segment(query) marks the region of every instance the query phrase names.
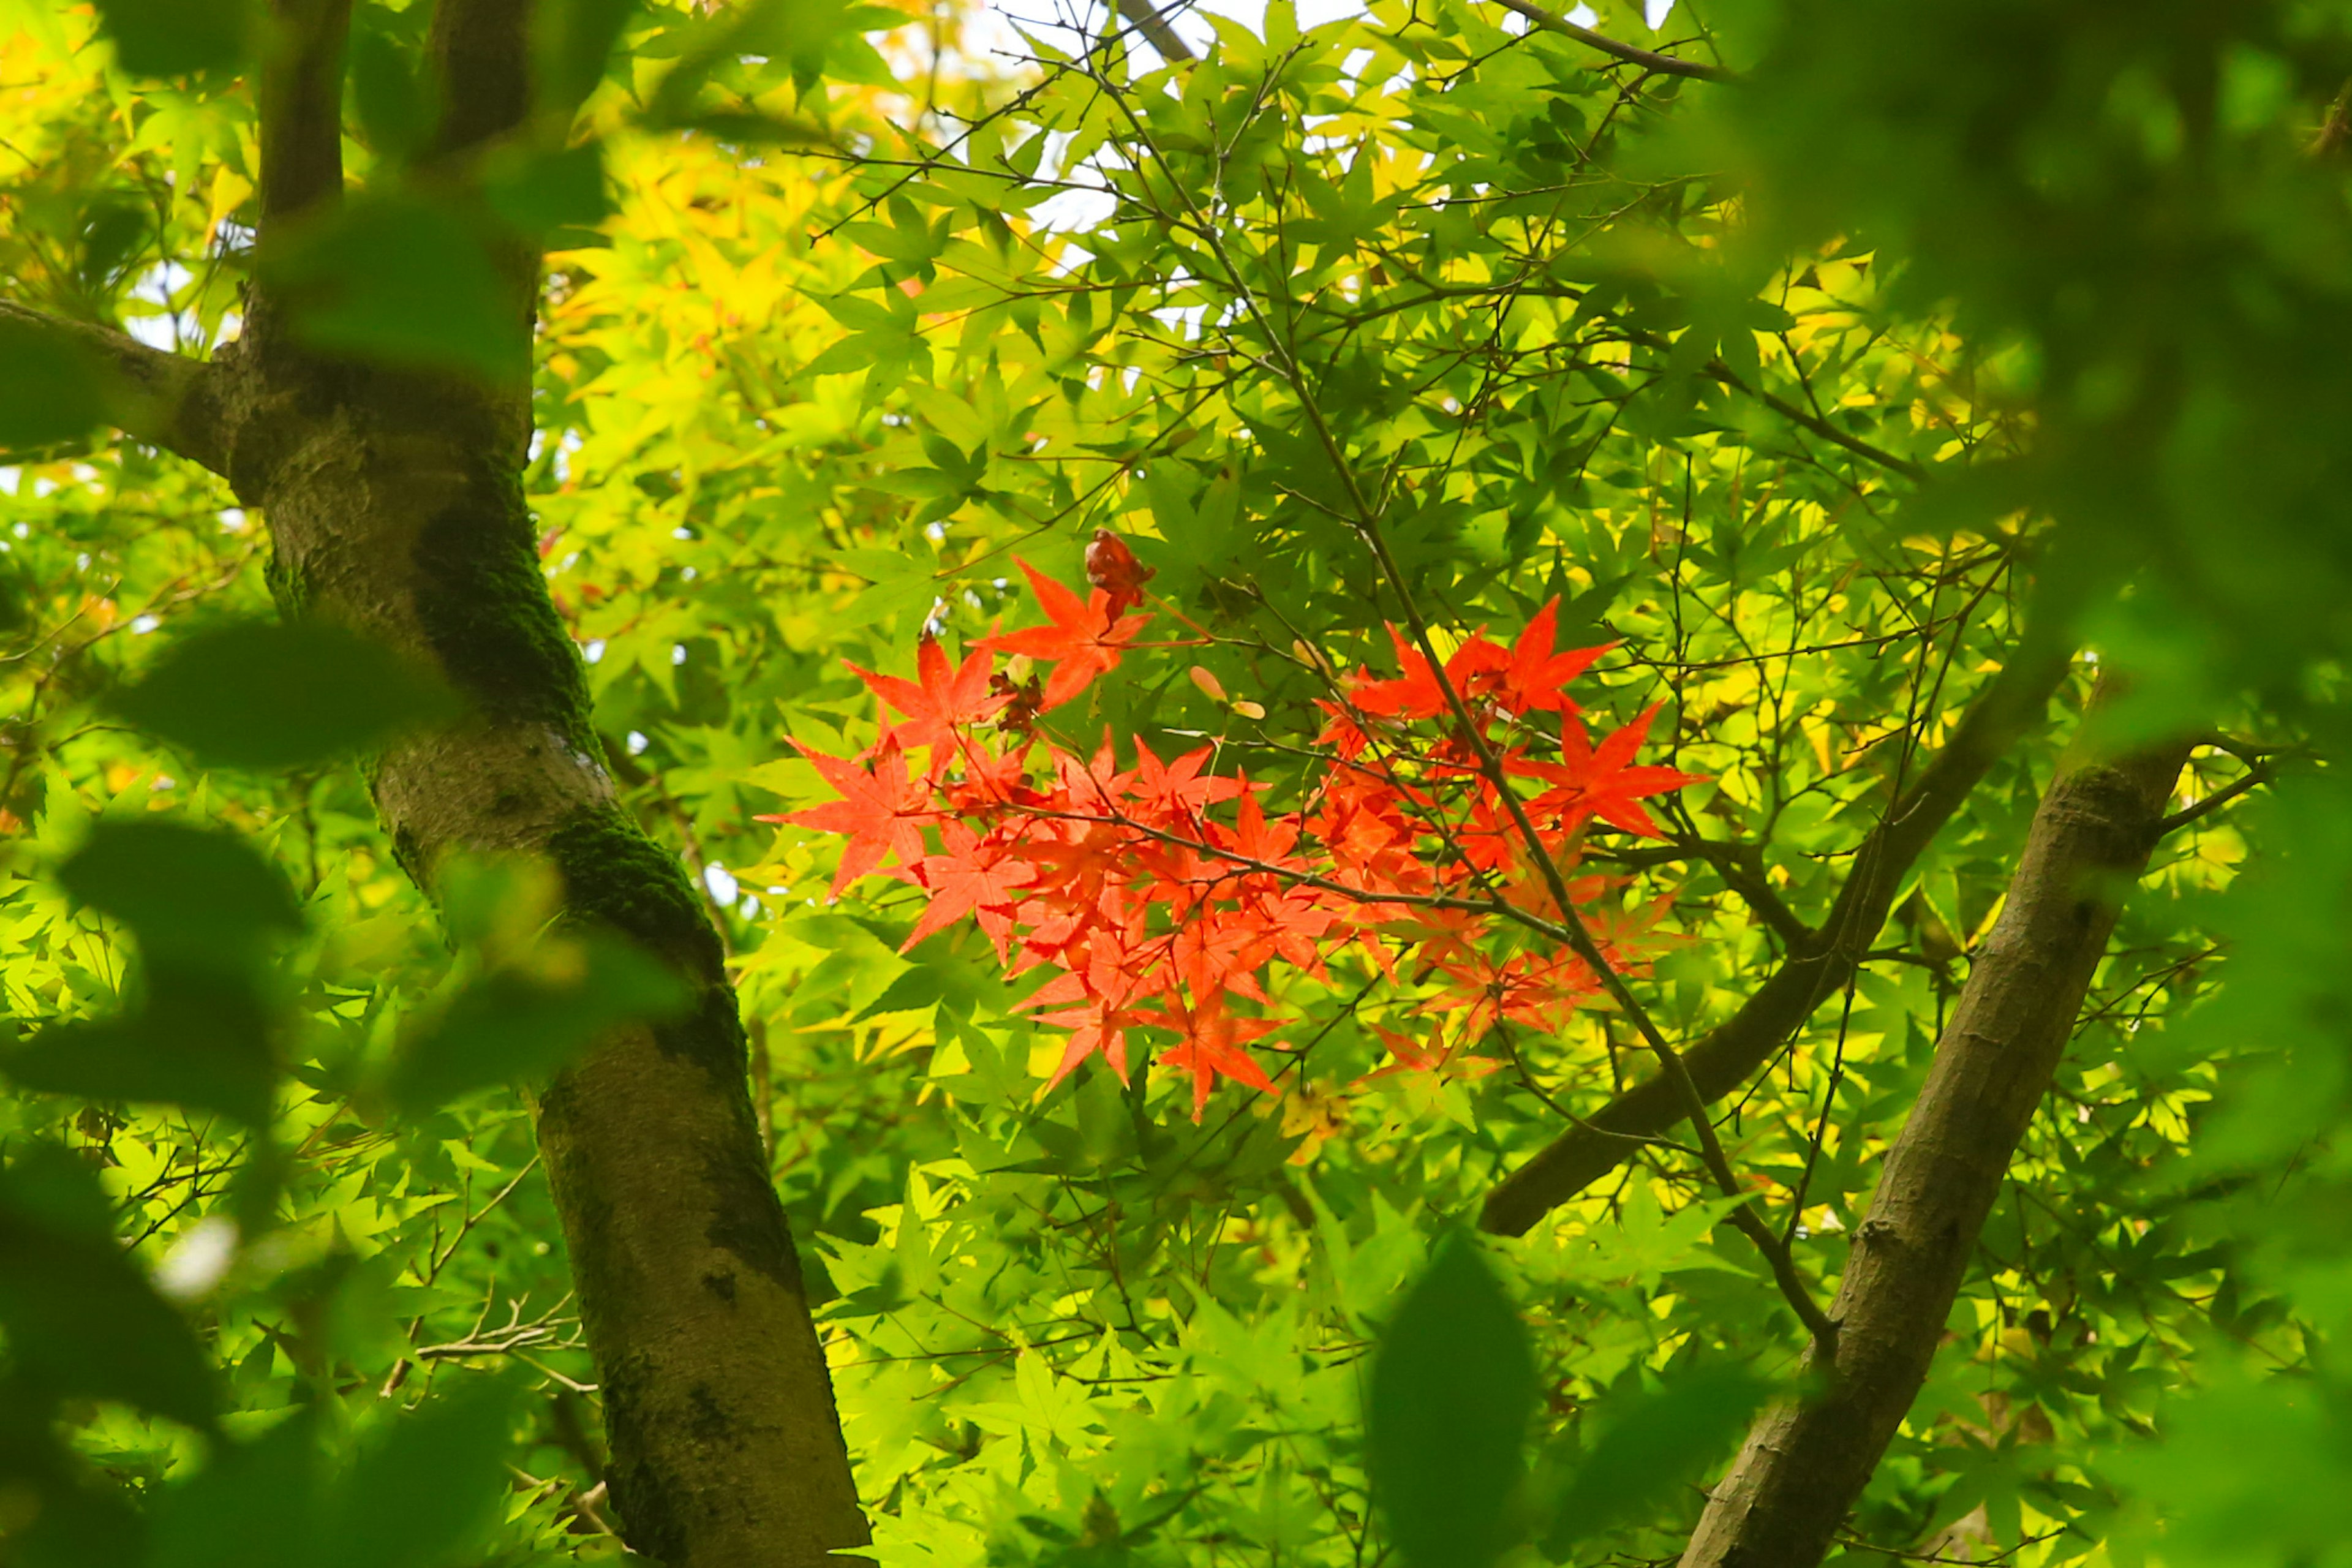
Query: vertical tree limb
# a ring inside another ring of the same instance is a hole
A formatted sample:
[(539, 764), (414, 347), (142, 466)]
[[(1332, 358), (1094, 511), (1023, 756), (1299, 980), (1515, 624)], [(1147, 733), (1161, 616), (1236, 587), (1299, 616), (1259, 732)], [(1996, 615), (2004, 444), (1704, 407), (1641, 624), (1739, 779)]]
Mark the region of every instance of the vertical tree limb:
[[(868, 1539), (786, 1216), (770, 1180), (747, 1081), (747, 1046), (717, 929), (675, 856), (653, 842), (621, 807), (593, 723), (584, 670), (549, 593), (521, 482), (531, 426), (526, 364), (497, 382), (333, 358), (294, 342), (267, 287), (255, 295), (244, 340), (211, 371), (225, 377), (219, 439), (234, 489), (267, 519), (275, 550), (270, 580), (283, 611), (339, 620), (427, 664), (470, 700), (465, 719), (399, 740), (373, 763), (369, 783), (397, 859), (428, 890), (450, 854), (520, 852), (549, 858), (564, 876), (567, 918), (618, 930), (671, 963), (693, 989), (694, 1007), (675, 1024), (617, 1029), (552, 1082), (535, 1108), (540, 1147), (566, 1240), (611, 1441), (610, 1490), (631, 1548), (672, 1568), (828, 1568)], [(440, 0), (425, 47), (445, 111), (423, 174), (445, 193), (461, 187), (478, 152), (533, 129), (530, 0)], [(265, 209), (265, 241), (338, 190), (342, 0), (277, 0), (290, 26), (262, 96)], [(539, 256), (511, 237), (492, 247), (507, 308), (526, 325), (536, 305)]]
[(352, 0), (273, 0), (271, 30), (258, 83), (261, 159), (257, 193), (265, 226), (340, 197), (343, 180), (341, 99)]
[[(1822, 1000), (1844, 987), (1885, 921), (1896, 893), (1917, 858), (1998, 759), (2041, 717), (2069, 667), (2063, 656), (2026, 653), (2003, 670), (1979, 694), (1937, 754), (1860, 847), (1836, 901), (1811, 942), (1792, 948), (1779, 967), (1731, 1017), (1682, 1054), (1689, 1078), (1709, 1103), (1736, 1090), (1769, 1062)], [(1552, 1208), (1568, 1201), (1683, 1118), (1684, 1109), (1675, 1086), (1658, 1075), (1627, 1090), (1556, 1140), (1491, 1190), (1482, 1208), (1480, 1228), (1497, 1234), (1522, 1235)]]
[(2190, 743), (2180, 742), (2062, 770), (2039, 807), (1999, 920), (1977, 955), (1921, 1094), (1886, 1160), (1831, 1313), (1840, 1326), (1833, 1354), (1809, 1352), (1806, 1368), (1822, 1385), (1815, 1396), (1768, 1411), (1710, 1501), (1681, 1560), (1682, 1568), (1810, 1568), (1822, 1557), (1921, 1388), (1967, 1268), (2016, 1147), (2051, 1082), (2131, 880), (2143, 874)]
[(443, 116), (433, 143), (433, 154), (443, 159), (468, 151), (523, 126), (530, 109), (530, 0), (442, 0), (435, 11), (425, 44), (426, 68), (441, 84)]

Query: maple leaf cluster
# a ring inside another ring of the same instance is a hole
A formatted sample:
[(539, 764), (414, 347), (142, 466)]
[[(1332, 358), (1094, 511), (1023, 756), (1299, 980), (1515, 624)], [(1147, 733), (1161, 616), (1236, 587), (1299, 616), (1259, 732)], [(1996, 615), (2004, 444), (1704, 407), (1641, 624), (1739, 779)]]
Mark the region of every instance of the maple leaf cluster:
[[(1555, 1033), (1601, 989), (1591, 968), (1556, 942), (1497, 942), (1497, 926), (1522, 910), (1536, 931), (1558, 919), (1555, 877), (1613, 967), (1639, 970), (1647, 924), (1605, 903), (1615, 880), (1577, 870), (1584, 831), (1594, 818), (1637, 836), (1659, 834), (1642, 800), (1699, 781), (1674, 768), (1636, 763), (1655, 708), (1595, 743), (1566, 689), (1606, 647), (1556, 650), (1556, 599), (1507, 647), (1476, 633), (1439, 667), (1391, 626), (1400, 674), (1381, 679), (1362, 669), (1336, 684), (1304, 798), (1270, 811), (1265, 784), (1213, 770), (1211, 746), (1164, 761), (1139, 739), (1123, 768), (1108, 738), (1087, 755), (1040, 735), (1035, 716), (1070, 702), (1137, 647), (1147, 570), (1107, 531), (1087, 550), (1088, 597), (1021, 563), (1049, 624), (977, 640), (960, 664), (929, 636), (918, 647), (915, 680), (851, 667), (887, 710), (877, 743), (852, 761), (801, 750), (841, 798), (789, 815), (761, 817), (846, 836), (832, 891), (875, 874), (919, 889), (927, 901), (906, 946), (970, 918), (1013, 975), (1047, 973), (1021, 1006), (1068, 1036), (1048, 1089), (1093, 1058), (1127, 1080), (1143, 1041), (1171, 1038), (1156, 1059), (1191, 1078), (1196, 1121), (1220, 1079), (1277, 1092), (1258, 1056), (1286, 1021), (1268, 987), (1279, 965), (1320, 981), (1343, 948), (1360, 952), (1387, 977), (1433, 985), (1425, 1041), (1381, 1029), (1393, 1059), (1381, 1072), (1475, 1070), (1469, 1049), (1502, 1022)], [(995, 663), (1008, 654), (1050, 672), (1018, 686)]]

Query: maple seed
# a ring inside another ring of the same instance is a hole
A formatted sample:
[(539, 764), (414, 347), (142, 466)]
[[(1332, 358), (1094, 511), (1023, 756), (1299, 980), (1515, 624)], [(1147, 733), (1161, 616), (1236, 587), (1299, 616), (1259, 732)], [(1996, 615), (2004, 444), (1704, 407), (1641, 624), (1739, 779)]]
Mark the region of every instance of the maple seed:
[(1222, 685), (1213, 675), (1202, 667), (1196, 665), (1190, 669), (1190, 678), (1196, 688), (1213, 700), (1222, 703), (1229, 700)]
[(1043, 707), (1054, 709), (1079, 695), (1099, 675), (1118, 666), (1123, 649), (1152, 617), (1146, 616), (1122, 621), (1109, 611), (1110, 595), (1097, 588), (1088, 602), (1082, 603), (1070, 589), (1039, 573), (1026, 562), (1015, 557), (1052, 624), (981, 639), (975, 646), (981, 649), (1019, 655), (1055, 666), (1045, 687)]
[(1088, 584), (1108, 596), (1108, 619), (1113, 622), (1129, 607), (1141, 605), (1143, 584), (1156, 575), (1156, 569), (1142, 564), (1120, 538), (1108, 530), (1097, 530), (1084, 556)]

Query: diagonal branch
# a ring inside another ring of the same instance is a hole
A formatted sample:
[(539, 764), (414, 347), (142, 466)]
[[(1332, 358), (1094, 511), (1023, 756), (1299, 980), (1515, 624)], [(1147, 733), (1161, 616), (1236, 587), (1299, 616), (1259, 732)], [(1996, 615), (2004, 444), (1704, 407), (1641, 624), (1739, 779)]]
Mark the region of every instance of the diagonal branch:
[(2241, 777), (2221, 789), (2165, 817), (2158, 826), (2158, 832), (2168, 836), (2225, 806), (2242, 795), (2275, 780), (2277, 771), (2269, 762), (2257, 762)]
[(1113, 10), (1118, 16), (1141, 34), (1168, 64), (1189, 63), (1198, 58), (1195, 53), (1174, 30), (1168, 18), (1168, 15), (1150, 0), (1114, 0)]
[(1733, 390), (1758, 400), (1780, 416), (1853, 453), (1916, 483), (1927, 479), (1927, 468), (1853, 435), (1767, 391), (1751, 386), (1719, 359), (1711, 359), (1701, 368), (1704, 374)]
[[(1843, 987), (1867, 952), (1913, 863), (1990, 768), (2018, 737), (2038, 721), (2070, 665), (2063, 656), (2021, 658), (1983, 689), (1932, 763), (1864, 842), (1831, 911), (1811, 944), (1794, 950), (1735, 1015), (1682, 1054), (1690, 1080), (1710, 1103), (1734, 1090), (1771, 1059), (1822, 999)], [(1665, 1131), (1687, 1114), (1678, 1087), (1660, 1075), (1631, 1089), (1553, 1142), (1490, 1192), (1482, 1208), (1480, 1227), (1493, 1233), (1522, 1235), (1544, 1215), (1622, 1163), (1645, 1139)]]
[(1630, 45), (1572, 22), (1528, 0), (1499, 0), (1503, 5), (1541, 29), (1571, 38), (1624, 63), (1635, 65), (1655, 74), (1717, 82), (1738, 81), (1736, 75), (1718, 68), (1682, 59)]
[(109, 423), (134, 440), (166, 449), (225, 477), (228, 467), (220, 373), (209, 363), (149, 346), (115, 329), (62, 318), (0, 299), (0, 327), (20, 341), (47, 340), (89, 363), (97, 371)]

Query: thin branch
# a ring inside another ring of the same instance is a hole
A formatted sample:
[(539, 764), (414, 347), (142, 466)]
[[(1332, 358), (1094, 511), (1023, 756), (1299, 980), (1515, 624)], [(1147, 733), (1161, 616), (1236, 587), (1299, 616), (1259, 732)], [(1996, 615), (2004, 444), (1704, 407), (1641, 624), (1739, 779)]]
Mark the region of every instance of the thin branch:
[[(1409, 632), (1488, 782), (1497, 793), (1558, 910), (1563, 941), (1643, 1036), (1696, 1135), (1705, 1165), (1726, 1196), (1738, 1200), (1728, 1218), (1763, 1256), (1783, 1296), (1826, 1354), (1835, 1344), (1835, 1329), (1795, 1270), (1792, 1260), (1753, 1206), (1756, 1192), (1743, 1188), (1728, 1163), (1699, 1093), (1682, 1059), (1588, 931), (1559, 866), (1509, 781), (1501, 761), (1448, 672), (1381, 527), (1381, 510), (1367, 496), (1343, 446), (1325, 417), (1307, 375), (1226, 250), (1223, 237), (1200, 210), (1190, 191), (1179, 187), (1196, 230), (1224, 273), (1238, 300), (1263, 330), (1275, 360), (1266, 366), (1288, 386), (1342, 489), (1352, 526), (1398, 601)], [(1157, 154), (1149, 131), (1120, 99), (1139, 136)]]
[(1833, 423), (1807, 412), (1769, 392), (1750, 386), (1720, 359), (1712, 359), (1702, 367), (1705, 374), (1723, 384), (1757, 400), (1785, 419), (1811, 432), (1912, 481), (1922, 482), (1927, 478), (1927, 469), (1837, 427)]
[(2255, 788), (2274, 781), (2275, 770), (2266, 763), (2257, 763), (2237, 780), (2184, 808), (2163, 818), (2157, 826), (2156, 832), (2160, 838), (2200, 819)]
[(1621, 62), (1635, 65), (1655, 74), (1721, 83), (1734, 82), (1740, 79), (1717, 67), (1678, 58), (1630, 45), (1570, 21), (1528, 0), (1499, 0), (1500, 4), (1539, 28), (1579, 41)]

